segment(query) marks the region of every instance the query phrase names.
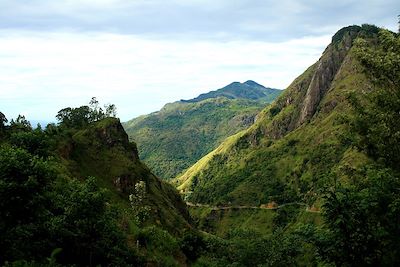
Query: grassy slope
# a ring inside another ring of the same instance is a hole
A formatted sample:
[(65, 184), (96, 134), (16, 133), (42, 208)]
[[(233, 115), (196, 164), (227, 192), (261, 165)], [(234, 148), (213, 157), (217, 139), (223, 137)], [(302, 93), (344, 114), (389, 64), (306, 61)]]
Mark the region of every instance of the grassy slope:
[(342, 38), (330, 45), (326, 50), (318, 63), (312, 66), (291, 84), (287, 90), (270, 106), (262, 111), (256, 124), (249, 129), (229, 139), (208, 155), (193, 166), (185, 173), (175, 181), (181, 191), (189, 193), (190, 202), (207, 203), (245, 203), (259, 205), (273, 200), (279, 203), (295, 201), (301, 201), (310, 204), (318, 204), (318, 192), (326, 185), (333, 182), (328, 174), (332, 171), (340, 172), (342, 168), (350, 168), (363, 163), (366, 159), (362, 154), (355, 152), (342, 141), (348, 127), (342, 117), (351, 115), (351, 110), (345, 96), (352, 91), (360, 93), (366, 88), (371, 88), (370, 84), (361, 72), (361, 68), (353, 56), (351, 49), (345, 56), (326, 93), (318, 105), (315, 114), (304, 123), (300, 123), (300, 116), (313, 75), (317, 72), (321, 62), (339, 61), (336, 57), (343, 54), (348, 41), (350, 36), (345, 32)]
[[(308, 212), (303, 208), (299, 209), (296, 205), (285, 209), (278, 210), (258, 209), (241, 209), (215, 210), (205, 207), (190, 207), (190, 215), (194, 218), (196, 226), (200, 229), (223, 238), (232, 230), (247, 230), (256, 232), (262, 236), (267, 236), (273, 233), (277, 228), (283, 226), (287, 229), (295, 228), (299, 224), (304, 224), (311, 223), (319, 226), (322, 222), (320, 213), (312, 213)], [(283, 216), (282, 214), (290, 214), (284, 219), (286, 220), (279, 225), (279, 218)]]
[(145, 165), (140, 162), (137, 153), (136, 145), (133, 143), (129, 143), (128, 138), (118, 119), (108, 118), (90, 125), (86, 129), (78, 131), (72, 131), (68, 138), (63, 138), (59, 145), (59, 153), (62, 159), (62, 165), (75, 176), (83, 179), (88, 176), (95, 176), (100, 186), (109, 189), (113, 202), (124, 208), (129, 208), (128, 195), (131, 191), (134, 184), (139, 181), (145, 181), (147, 188), (147, 201), (151, 208), (151, 220), (166, 229), (173, 232), (178, 232), (187, 226), (188, 213), (184, 204), (174, 188), (154, 176)]
[(141, 159), (150, 167), (155, 174), (163, 178), (169, 179), (174, 177), (190, 166), (217, 146), (225, 138), (235, 133), (248, 127), (252, 123), (255, 116), (265, 105), (270, 97), (274, 97), (281, 91), (277, 90), (266, 99), (260, 100), (236, 99), (230, 99), (223, 97), (210, 98), (196, 102), (191, 103), (187, 102), (179, 102), (168, 104), (160, 111), (125, 122), (124, 126), (130, 138), (138, 144)]

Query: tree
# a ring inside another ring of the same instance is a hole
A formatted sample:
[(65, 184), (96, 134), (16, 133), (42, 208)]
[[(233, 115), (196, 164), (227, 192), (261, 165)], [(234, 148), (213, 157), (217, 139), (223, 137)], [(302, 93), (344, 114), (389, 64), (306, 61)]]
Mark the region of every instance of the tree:
[(71, 115), (72, 109), (70, 107), (62, 109), (57, 113), (56, 118), (60, 123), (66, 125), (66, 126), (71, 124)]
[(36, 257), (44, 257), (49, 255), (48, 250), (48, 245), (44, 239), (46, 228), (45, 223), (49, 215), (50, 199), (47, 194), (51, 181), (55, 176), (54, 170), (50, 163), (33, 156), (24, 150), (19, 148), (3, 147), (0, 150), (0, 212), (1, 216), (0, 221), (0, 264), (6, 259), (30, 259)]
[(106, 109), (105, 116), (108, 117), (116, 117), (117, 114), (116, 107), (114, 104), (109, 104), (105, 105), (105, 111)]
[(70, 108), (70, 107), (60, 110), (56, 116), (57, 120), (59, 121), (60, 125), (70, 128), (81, 128), (87, 125), (93, 121), (91, 113), (89, 106), (80, 106), (82, 107), (74, 108)]
[(26, 150), (31, 154), (40, 156), (44, 157), (48, 155), (48, 139), (45, 133), (38, 129), (30, 131), (23, 131), (11, 132), (9, 136), (9, 143), (16, 147), (22, 148)]
[(32, 129), (32, 127), (30, 123), (25, 117), (24, 115), (18, 115), (17, 119), (14, 122), (13, 118), (10, 123), (10, 127), (12, 131), (31, 131)]
[(5, 115), (1, 112), (0, 113), (0, 130), (3, 129), (4, 129), (5, 125), (5, 123), (9, 122), (8, 121)]
[(323, 213), (325, 231), (321, 234), (318, 243), (319, 254), (325, 261), (333, 263), (339, 266), (398, 266), (400, 263), (398, 242), (400, 242), (400, 219), (398, 215), (400, 208), (400, 181), (398, 176), (389, 169), (381, 169), (376, 166), (369, 166), (359, 174), (366, 180), (358, 185), (349, 187), (339, 186), (328, 191), (324, 198)]
[(53, 247), (63, 248), (58, 258), (61, 263), (68, 264), (78, 264), (84, 266), (96, 266), (100, 265), (123, 266), (127, 265), (133, 261), (134, 253), (127, 246), (126, 236), (118, 226), (118, 221), (119, 215), (116, 207), (110, 205), (106, 190), (98, 187), (94, 177), (89, 177), (83, 182), (73, 179), (59, 181), (56, 185), (52, 195), (54, 207), (53, 214), (48, 223), (48, 228), (50, 235), (49, 242)]
[(146, 187), (146, 183), (143, 181), (139, 181), (139, 182), (135, 184), (133, 193), (129, 195), (129, 201), (130, 201), (134, 216), (136, 220), (139, 225), (141, 224), (149, 217), (150, 213), (150, 207), (145, 204), (146, 202), (146, 194), (147, 196)]
[(41, 159), (20, 148), (6, 146), (0, 148), (0, 266), (6, 261), (22, 260), (37, 260), (41, 261), (50, 255), (55, 248), (62, 248), (57, 258), (59, 262), (67, 265), (76, 264), (80, 266), (95, 266), (99, 265), (124, 266), (134, 263), (134, 252), (128, 248), (126, 236), (118, 224), (119, 214), (114, 207), (108, 204), (107, 192), (97, 186), (94, 178), (90, 177), (84, 182), (69, 178), (65, 178), (65, 174), (60, 175), (58, 165), (53, 161)]
[(56, 117), (60, 124), (61, 125), (68, 128), (80, 128), (84, 127), (93, 122), (101, 120), (107, 117), (116, 116), (116, 108), (114, 104), (109, 104), (104, 106), (105, 111), (104, 113), (103, 108), (99, 107), (99, 102), (94, 96), (90, 101), (88, 106), (81, 106), (76, 108), (72, 108), (68, 107), (63, 109), (59, 111)]

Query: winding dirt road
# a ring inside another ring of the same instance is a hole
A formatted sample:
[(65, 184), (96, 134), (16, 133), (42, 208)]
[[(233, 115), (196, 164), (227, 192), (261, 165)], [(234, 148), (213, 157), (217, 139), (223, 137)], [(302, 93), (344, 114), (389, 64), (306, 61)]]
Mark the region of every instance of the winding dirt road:
[(257, 209), (276, 210), (286, 206), (293, 205), (304, 206), (306, 207), (305, 211), (307, 212), (316, 213), (321, 213), (321, 211), (313, 209), (312, 209), (305, 204), (305, 203), (296, 202), (281, 204), (283, 205), (271, 206), (269, 207), (265, 205), (257, 206), (240, 205), (228, 206), (213, 206), (206, 204), (187, 202), (186, 201), (186, 205), (190, 207), (194, 207), (211, 208), (211, 210), (219, 210), (240, 209)]

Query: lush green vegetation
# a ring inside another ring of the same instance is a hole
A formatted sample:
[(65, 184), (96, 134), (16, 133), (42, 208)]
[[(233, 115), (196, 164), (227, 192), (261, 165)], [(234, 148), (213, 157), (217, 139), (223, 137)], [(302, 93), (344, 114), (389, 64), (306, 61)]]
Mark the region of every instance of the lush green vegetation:
[(364, 99), (360, 99), (358, 95), (352, 94), (351, 99), (355, 114), (350, 131), (352, 143), (360, 150), (368, 155), (374, 162), (352, 171), (348, 170), (344, 173), (354, 181), (350, 184), (338, 183), (325, 194), (324, 211), (325, 225), (322, 237), (317, 243), (324, 260), (338, 265), (365, 266), (396, 266), (400, 264), (399, 247), (400, 219), (398, 215), (400, 210), (400, 166), (399, 162), (400, 140), (400, 128), (398, 123), (400, 119), (400, 35), (381, 29), (377, 42), (374, 47), (369, 46), (367, 40), (359, 40), (356, 49), (357, 56), (365, 68), (365, 72), (376, 86), (374, 90), (366, 94)]
[[(363, 164), (368, 159), (352, 147), (351, 141), (345, 139), (349, 131), (346, 120), (352, 119), (350, 115), (351, 107), (346, 97), (353, 92), (358, 93), (372, 84), (362, 71), (362, 67), (356, 57), (354, 49), (346, 49), (346, 44), (351, 43), (358, 37), (361, 27), (346, 33), (341, 42), (333, 42), (325, 51), (318, 64), (312, 66), (291, 84), (287, 90), (270, 106), (262, 111), (256, 123), (247, 130), (228, 139), (206, 157), (193, 166), (177, 180), (180, 189), (190, 193), (189, 200), (193, 202), (225, 204), (230, 203), (258, 205), (274, 201), (279, 204), (298, 201), (309, 205), (316, 204), (316, 196), (320, 194), (326, 184), (331, 183), (330, 171), (344, 167), (353, 168)], [(338, 73), (333, 78), (325, 92), (311, 92), (312, 82), (325, 74), (321, 66), (338, 69)], [(305, 105), (319, 101), (314, 114), (307, 121), (300, 118)], [(316, 99), (308, 102), (307, 98)], [(334, 62), (331, 57), (337, 57)], [(344, 113), (349, 115), (344, 119)]]
[[(317, 64), (312, 66), (290, 86), (274, 104), (262, 111), (256, 124), (249, 129), (226, 140), (221, 146), (201, 160), (176, 181), (187, 194), (187, 199), (194, 203), (209, 203), (219, 205), (247, 204), (256, 206), (274, 201), (280, 204), (284, 203), (299, 202), (321, 211), (321, 219), (307, 221), (301, 211), (291, 211), (278, 215), (261, 215), (265, 223), (261, 227), (258, 217), (264, 210), (257, 211), (257, 216), (246, 211), (236, 211), (242, 215), (232, 216), (232, 211), (221, 214), (207, 210), (192, 212), (197, 219), (199, 226), (212, 231), (227, 242), (247, 243), (247, 238), (240, 238), (240, 234), (230, 236), (225, 233), (232, 227), (256, 231), (247, 248), (265, 238), (270, 242), (275, 238), (276, 227), (280, 225), (283, 229), (279, 237), (286, 254), (293, 255), (291, 263), (280, 260), (285, 265), (382, 266), (398, 266), (400, 259), (397, 245), (400, 230), (398, 217), (400, 193), (399, 154), (400, 144), (399, 140), (400, 102), (399, 70), (400, 62), (399, 35), (370, 25), (348, 27), (338, 33)], [(208, 260), (216, 266), (228, 265), (235, 266), (260, 264), (276, 266), (280, 264), (270, 262), (260, 255), (241, 258), (230, 258), (226, 262), (220, 261), (230, 255), (247, 255), (237, 246), (235, 250), (229, 245), (224, 246), (233, 249), (221, 255), (209, 255)], [(325, 71), (320, 67), (325, 65), (329, 68), (338, 70), (326, 91), (312, 92), (312, 81)], [(314, 102), (309, 99), (314, 98), (319, 101), (314, 114), (305, 120), (300, 116), (307, 105)], [(294, 236), (297, 249), (303, 250), (296, 254), (283, 240)], [(262, 249), (257, 252), (270, 257), (279, 256), (279, 248), (275, 248), (277, 252), (270, 256)], [(333, 62), (340, 62), (340, 66), (332, 66)], [(307, 262), (301, 262), (299, 258), (307, 258)], [(253, 218), (249, 222), (242, 217)], [(259, 243), (256, 248), (263, 248)]]
[[(400, 157), (400, 35), (368, 25), (346, 27), (337, 33), (319, 61), (298, 78), (273, 104), (262, 111), (255, 125), (228, 138), (215, 150), (202, 159), (176, 181), (190, 202), (211, 204), (190, 207), (190, 217), (185, 204), (172, 186), (156, 178), (139, 159), (136, 144), (130, 141), (118, 119), (113, 118), (115, 107), (103, 112), (93, 98), (89, 106), (64, 109), (58, 113), (59, 124), (33, 129), (23, 115), (9, 122), (0, 111), (0, 264), (7, 266), (305, 266), (400, 266)], [(236, 99), (212, 98), (190, 103), (174, 103), (163, 108), (176, 116), (170, 122), (165, 112), (164, 120), (176, 126), (179, 113), (196, 114), (201, 106), (222, 120), (229, 110), (248, 111), (253, 110)], [(336, 71), (327, 85), (322, 80), (316, 88), (312, 82), (328, 75), (325, 68)], [(200, 124), (208, 131), (209, 124)], [(219, 111), (214, 111), (215, 105), (220, 105)]]
[(123, 124), (130, 138), (137, 143), (141, 158), (157, 176), (167, 179), (173, 178), (190, 166), (217, 146), (222, 140), (231, 135), (250, 126), (254, 121), (256, 114), (279, 94), (280, 90), (266, 88), (251, 81), (244, 83), (233, 83), (221, 89), (200, 96), (194, 99), (176, 102), (167, 105), (157, 112), (131, 120)]
[[(142, 266), (150, 263), (163, 264), (168, 261), (170, 267), (186, 261), (186, 256), (182, 253), (181, 238), (185, 229), (189, 229), (186, 207), (176, 192), (171, 186), (160, 181), (139, 161), (135, 144), (130, 142), (118, 119), (109, 117), (110, 113), (104, 114), (92, 121), (84, 121), (98, 109), (89, 109), (89, 113), (76, 111), (86, 110), (85, 106), (78, 108), (69, 108), (61, 111), (70, 110), (73, 119), (60, 118), (59, 126), (52, 124), (43, 129), (39, 127), (34, 130), (22, 115), (8, 124), (5, 117), (1, 112), (0, 135), (0, 208), (0, 264), (8, 263), (13, 266), (67, 265), (92, 266), (102, 265), (123, 266)], [(70, 124), (72, 121), (85, 123)]]

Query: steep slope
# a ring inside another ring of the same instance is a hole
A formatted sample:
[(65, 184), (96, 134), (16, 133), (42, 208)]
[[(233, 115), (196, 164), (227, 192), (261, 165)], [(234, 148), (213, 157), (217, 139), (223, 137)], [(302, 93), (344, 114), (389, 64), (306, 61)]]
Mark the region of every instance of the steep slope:
[(241, 83), (236, 82), (216, 91), (201, 95), (195, 99), (175, 102), (165, 105), (160, 111), (136, 118), (123, 124), (130, 138), (138, 144), (139, 154), (141, 158), (159, 177), (167, 179), (173, 178), (216, 147), (223, 139), (244, 129), (253, 124), (256, 114), (281, 92), (280, 90), (266, 88), (252, 81)]
[(326, 49), (318, 62), (310, 67), (289, 86), (287, 90), (270, 106), (264, 109), (253, 126), (229, 138), (215, 150), (200, 160), (175, 181), (182, 192), (186, 193), (189, 200), (196, 203), (245, 203), (258, 205), (274, 201), (280, 203), (301, 201), (313, 206), (318, 199), (318, 194), (325, 185), (332, 182), (331, 173), (354, 167), (365, 161), (365, 156), (351, 149), (343, 137), (346, 133), (347, 126), (343, 117), (352, 115), (346, 97), (351, 91), (359, 94), (373, 86), (362, 73), (362, 68), (355, 58), (352, 47), (355, 39), (359, 37), (374, 38), (379, 29), (367, 25), (362, 27), (354, 26), (343, 28), (334, 35), (331, 43)]
[(73, 176), (83, 179), (89, 176), (95, 176), (100, 186), (109, 189), (114, 203), (119, 203), (121, 206), (128, 207), (129, 203), (128, 195), (134, 191), (134, 185), (140, 181), (145, 181), (147, 194), (146, 199), (146, 205), (149, 205), (151, 209), (149, 217), (151, 221), (170, 231), (175, 232), (183, 230), (188, 224), (188, 213), (185, 205), (173, 187), (155, 177), (145, 165), (140, 162), (137, 151), (136, 144), (129, 142), (128, 137), (118, 119), (112, 118), (109, 118), (93, 123), (84, 129), (77, 131), (73, 131), (68, 138), (63, 137), (58, 146), (58, 153), (62, 159), (62, 163)]

